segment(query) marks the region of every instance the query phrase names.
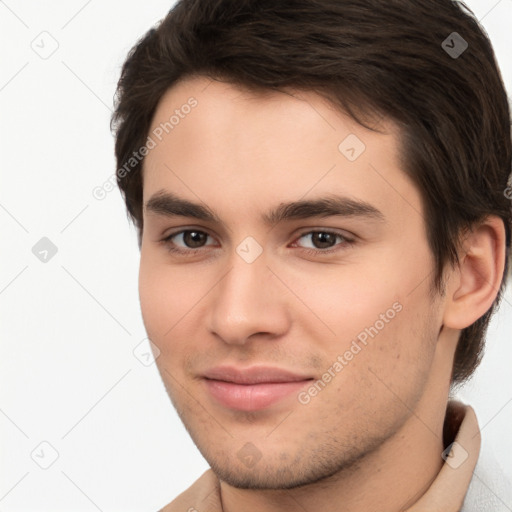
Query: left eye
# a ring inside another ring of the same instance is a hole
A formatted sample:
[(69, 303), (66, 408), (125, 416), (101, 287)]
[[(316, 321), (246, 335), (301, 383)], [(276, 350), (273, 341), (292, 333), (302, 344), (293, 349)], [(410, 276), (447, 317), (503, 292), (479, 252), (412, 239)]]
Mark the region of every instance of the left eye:
[(335, 245), (341, 245), (336, 243), (337, 240), (341, 240), (341, 244), (345, 243), (350, 244), (351, 240), (342, 235), (338, 233), (327, 231), (311, 231), (300, 236), (297, 240), (305, 239), (307, 243), (301, 247), (312, 249), (329, 249), (335, 246)]

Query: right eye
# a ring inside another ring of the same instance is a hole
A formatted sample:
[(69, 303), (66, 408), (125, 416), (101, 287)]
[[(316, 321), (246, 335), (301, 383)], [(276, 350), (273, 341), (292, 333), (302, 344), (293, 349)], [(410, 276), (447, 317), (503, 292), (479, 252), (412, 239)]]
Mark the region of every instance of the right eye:
[(181, 230), (170, 234), (162, 240), (164, 244), (170, 252), (195, 254), (198, 250), (211, 244), (206, 244), (208, 237), (213, 238), (204, 231), (192, 229), (185, 230)]

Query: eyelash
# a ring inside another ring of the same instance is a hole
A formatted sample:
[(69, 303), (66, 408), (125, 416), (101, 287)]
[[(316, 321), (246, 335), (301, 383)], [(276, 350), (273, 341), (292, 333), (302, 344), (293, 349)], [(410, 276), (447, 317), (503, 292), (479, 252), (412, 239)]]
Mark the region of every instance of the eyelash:
[[(295, 243), (306, 235), (310, 235), (315, 233), (319, 233), (332, 235), (337, 238), (341, 238), (342, 242), (328, 249), (315, 249), (299, 247), (304, 253), (311, 255), (320, 255), (331, 254), (352, 246), (355, 244), (355, 239), (346, 236), (335, 231), (325, 229), (323, 230), (312, 230), (302, 232), (296, 239)], [(169, 252), (180, 255), (189, 256), (195, 256), (200, 251), (205, 247), (184, 249), (171, 245), (174, 237), (181, 234), (189, 232), (194, 232), (203, 233), (209, 236), (212, 236), (205, 232), (205, 231), (193, 229), (186, 229), (171, 233), (163, 239), (161, 241)]]

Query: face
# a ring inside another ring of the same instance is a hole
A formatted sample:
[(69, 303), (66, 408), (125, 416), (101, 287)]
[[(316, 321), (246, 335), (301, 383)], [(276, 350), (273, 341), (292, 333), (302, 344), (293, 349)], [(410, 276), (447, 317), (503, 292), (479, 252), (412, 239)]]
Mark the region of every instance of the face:
[(160, 352), (156, 362), (170, 398), (199, 450), (220, 478), (232, 486), (251, 488), (288, 488), (314, 482), (357, 464), (402, 429), (425, 392), (443, 312), (428, 292), (434, 262), (427, 243), (420, 194), (401, 168), (398, 133), (391, 123), (380, 124), (383, 134), (366, 130), (312, 92), (255, 94), (232, 85), (197, 77), (174, 85), (160, 101), (149, 133), (152, 147), (145, 159), (143, 185), (144, 219), (139, 281), (141, 309), (147, 333)]

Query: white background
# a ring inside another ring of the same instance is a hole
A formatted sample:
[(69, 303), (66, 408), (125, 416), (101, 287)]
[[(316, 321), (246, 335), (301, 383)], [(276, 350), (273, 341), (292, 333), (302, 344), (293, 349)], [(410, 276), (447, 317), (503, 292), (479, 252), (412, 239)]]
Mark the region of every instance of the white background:
[[(93, 187), (103, 184), (116, 171), (109, 125), (114, 91), (124, 57), (138, 38), (167, 13), (173, 3), (161, 0), (138, 2), (82, 0), (45, 2), (10, 0), (0, 3), (0, 112), (1, 168), (0, 211), (1, 232), (0, 303), (2, 310), (0, 357), (0, 511), (156, 511), (191, 484), (207, 467), (181, 424), (165, 392), (155, 365), (145, 366), (133, 355), (134, 348), (145, 339), (138, 299), (137, 280), (139, 255), (134, 227), (129, 224), (118, 188), (113, 190), (101, 202), (92, 196)], [(490, 330), (485, 358), (473, 381), (461, 393), (462, 398), (475, 407), (483, 433), (483, 449), (493, 449), (508, 475), (512, 475), (512, 380), (511, 363), (512, 296), (509, 290)], [(482, 21), (495, 47), (508, 91), (512, 91), (512, 0), (472, 0), (467, 3)], [(48, 237), (59, 250), (51, 260), (42, 264), (31, 249), (42, 237)], [(58, 44), (56, 52), (44, 60), (31, 47), (44, 45), (45, 52)], [(47, 470), (38, 466), (51, 462), (54, 449), (59, 457)], [(144, 343), (137, 354), (148, 348)]]

